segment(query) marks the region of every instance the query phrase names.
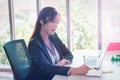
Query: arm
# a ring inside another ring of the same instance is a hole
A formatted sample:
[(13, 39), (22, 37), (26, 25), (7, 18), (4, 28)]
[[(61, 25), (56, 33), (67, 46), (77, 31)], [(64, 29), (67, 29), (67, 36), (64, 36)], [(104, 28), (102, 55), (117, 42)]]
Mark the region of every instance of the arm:
[(48, 57), (46, 52), (47, 52), (45, 49), (44, 45), (42, 45), (39, 41), (39, 43), (35, 40), (34, 40), (30, 42), (28, 47), (29, 51), (30, 54), (32, 59), (33, 65), (33, 66), (37, 66), (38, 71), (47, 73), (48, 74), (55, 74), (64, 75), (68, 75), (68, 70), (69, 72), (70, 67), (59, 66), (52, 64), (51, 59), (50, 61), (49, 55)]
[(82, 66), (73, 68), (71, 68), (69, 74), (72, 74), (83, 75), (87, 73), (88, 73), (88, 71), (92, 68), (87, 67), (89, 66), (83, 65)]
[(52, 36), (50, 36), (50, 38), (53, 42), (56, 48), (60, 55), (62, 63), (63, 62), (67, 62), (68, 63), (72, 62), (73, 56), (71, 52), (70, 51), (60, 39), (56, 33)]
[[(62, 56), (61, 61), (59, 61), (57, 65), (61, 66), (65, 66), (64, 65), (69, 63), (72, 62), (73, 56), (69, 49), (65, 46), (65, 44), (61, 41), (57, 35), (56, 33), (53, 37), (52, 35), (52, 39), (57, 49), (61, 56)], [(89, 70), (91, 68), (87, 67), (89, 66), (83, 65), (82, 66), (74, 68), (70, 68), (70, 71), (69, 69), (68, 74), (86, 74)]]

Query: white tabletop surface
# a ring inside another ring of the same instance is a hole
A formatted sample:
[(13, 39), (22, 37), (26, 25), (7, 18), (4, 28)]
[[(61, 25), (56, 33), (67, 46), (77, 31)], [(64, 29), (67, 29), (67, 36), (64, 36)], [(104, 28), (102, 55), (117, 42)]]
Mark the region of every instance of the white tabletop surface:
[[(101, 69), (103, 73), (102, 76), (98, 77), (89, 76), (83, 75), (71, 75), (69, 76), (55, 75), (56, 76), (52, 79), (55, 80), (120, 80), (120, 62), (113, 62), (115, 63), (111, 62), (111, 57), (114, 55), (116, 55), (115, 51), (114, 54), (108, 53), (106, 53), (106, 55), (103, 61)], [(82, 55), (87, 55), (89, 53), (90, 55), (93, 51), (94, 54), (94, 51), (86, 50), (79, 50), (81, 51), (77, 51), (73, 52), (74, 58), (72, 64), (71, 64), (67, 66), (75, 67), (79, 66), (83, 64), (83, 58), (80, 58), (84, 56)], [(120, 54), (120, 53), (116, 53), (119, 54)]]

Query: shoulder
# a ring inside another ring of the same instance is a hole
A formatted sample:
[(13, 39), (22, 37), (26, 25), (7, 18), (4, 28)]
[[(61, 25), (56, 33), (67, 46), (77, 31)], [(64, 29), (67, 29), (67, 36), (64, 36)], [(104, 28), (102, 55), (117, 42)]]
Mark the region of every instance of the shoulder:
[(39, 34), (35, 36), (30, 39), (29, 44), (36, 45), (38, 45), (42, 47), (43, 44), (44, 46), (44, 42), (40, 34)]
[(36, 47), (34, 46), (38, 47), (42, 47), (42, 45), (38, 39), (36, 38), (31, 38), (29, 42), (28, 47), (31, 47), (29, 46), (34, 47), (32, 46)]

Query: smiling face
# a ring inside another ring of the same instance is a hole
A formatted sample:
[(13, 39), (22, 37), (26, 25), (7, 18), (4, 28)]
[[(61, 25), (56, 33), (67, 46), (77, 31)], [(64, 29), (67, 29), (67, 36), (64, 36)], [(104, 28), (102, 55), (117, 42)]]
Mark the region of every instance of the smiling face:
[(48, 21), (46, 24), (42, 25), (44, 26), (42, 27), (47, 35), (54, 35), (55, 32), (57, 27), (60, 20), (60, 16), (61, 15), (57, 14), (54, 19), (53, 21)]

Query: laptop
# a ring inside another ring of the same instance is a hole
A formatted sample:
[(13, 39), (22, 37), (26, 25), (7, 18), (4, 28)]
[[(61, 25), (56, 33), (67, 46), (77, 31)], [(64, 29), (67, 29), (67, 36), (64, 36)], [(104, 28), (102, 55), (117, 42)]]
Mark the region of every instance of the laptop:
[(104, 58), (106, 52), (108, 47), (108, 42), (103, 46), (105, 47), (101, 50), (94, 51), (93, 55), (91, 52), (92, 55), (87, 55), (82, 58), (84, 58), (84, 62), (86, 65), (95, 69), (100, 69)]
[(100, 70), (101, 66), (105, 56), (108, 46), (108, 41), (106, 44), (105, 42), (104, 48), (101, 50), (94, 51), (94, 53), (90, 53), (93, 55), (88, 55), (83, 57), (84, 61), (84, 65), (85, 64), (90, 67), (94, 69), (90, 70), (89, 71), (86, 75), (87, 76), (98, 76), (98, 77), (102, 75), (102, 70)]

